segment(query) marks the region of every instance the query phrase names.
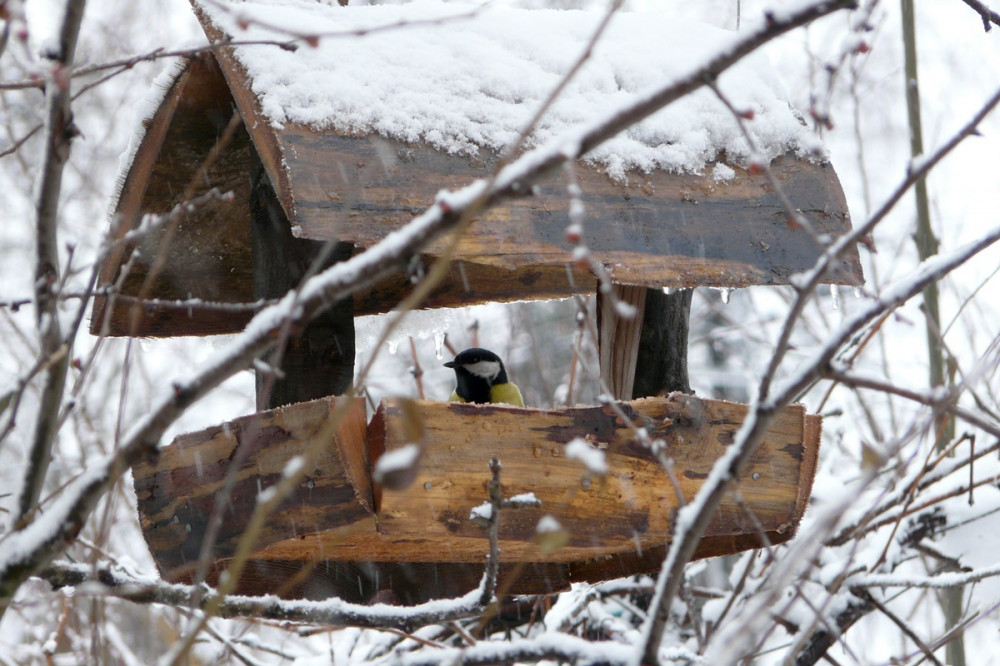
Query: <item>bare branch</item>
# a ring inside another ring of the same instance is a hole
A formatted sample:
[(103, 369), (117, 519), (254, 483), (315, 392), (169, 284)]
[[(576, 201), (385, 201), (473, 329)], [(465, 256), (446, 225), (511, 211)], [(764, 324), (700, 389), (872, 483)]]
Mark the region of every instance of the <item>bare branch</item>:
[(873, 229), (894, 209), (896, 205), (910, 189), (963, 141), (970, 136), (978, 135), (978, 126), (1000, 102), (1000, 88), (985, 103), (972, 119), (939, 148), (917, 164), (910, 167), (905, 178), (876, 212), (863, 224), (837, 239), (819, 259), (814, 267), (803, 275), (796, 283), (797, 296), (788, 315), (767, 369), (761, 382), (759, 393), (762, 399), (767, 396), (773, 378), (788, 349), (791, 336), (812, 294), (840, 257), (849, 249), (870, 235)]
[[(62, 76), (73, 60), (86, 0), (74, 0), (67, 4), (60, 31), (58, 48), (49, 80), (46, 85), (46, 108), (45, 137), (40, 179), (37, 186), (36, 213), (36, 264), (35, 277), (36, 323), (41, 341), (41, 356), (53, 356), (64, 343), (60, 329), (57, 290), (59, 270), (57, 223), (63, 168), (69, 157), (70, 142), (79, 133), (72, 119), (69, 81)], [(44, 384), (36, 418), (26, 473), (17, 504), (15, 522), (25, 518), (38, 501), (51, 458), (70, 355), (66, 352), (44, 372)]]
[(993, 24), (1000, 26), (1000, 14), (992, 10), (979, 0), (961, 0), (981, 16), (985, 32), (990, 32)]
[(922, 392), (897, 386), (877, 378), (864, 377), (854, 373), (829, 368), (823, 372), (829, 378), (842, 383), (850, 388), (863, 388), (875, 390), (884, 393), (890, 393), (924, 405), (943, 410), (1000, 439), (1000, 425), (986, 419), (974, 412), (954, 404), (957, 397), (949, 392), (943, 396), (939, 394)]
[(931, 662), (937, 666), (943, 666), (943, 664), (935, 657), (931, 648), (912, 631), (909, 626), (883, 604), (876, 599), (866, 589), (855, 587), (850, 592), (865, 602), (872, 605), (898, 627), (904, 634), (910, 638)]
[(499, 521), (503, 500), (500, 479), (502, 463), (494, 456), (488, 461), (492, 476), (488, 489), (489, 499), (491, 510), (488, 526), (489, 545), (490, 549), (484, 579), (484, 583), (479, 601), (480, 606), (486, 607), (493, 602), (499, 570), (500, 551), (499, 546)]
[(839, 637), (860, 619), (873, 610), (874, 606), (860, 599), (855, 599), (848, 603), (846, 607), (833, 618), (834, 627), (828, 622), (810, 636), (804, 647), (795, 657), (794, 666), (811, 666), (823, 659), (828, 649), (836, 643)]

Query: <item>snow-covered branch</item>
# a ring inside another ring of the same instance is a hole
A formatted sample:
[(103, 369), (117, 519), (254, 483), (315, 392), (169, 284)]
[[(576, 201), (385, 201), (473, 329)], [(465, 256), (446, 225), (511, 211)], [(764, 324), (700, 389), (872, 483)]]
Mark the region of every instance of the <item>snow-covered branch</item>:
[[(43, 159), (36, 189), (36, 266), (34, 280), (36, 307), (36, 322), (41, 342), (41, 355), (55, 357), (59, 348), (70, 344), (63, 339), (58, 312), (59, 265), (58, 216), (64, 166), (69, 158), (70, 144), (79, 132), (73, 121), (69, 81), (63, 75), (73, 62), (85, 4), (84, 0), (74, 0), (66, 5), (56, 50), (51, 59), (51, 67), (45, 89), (46, 106)], [(42, 394), (36, 417), (28, 465), (19, 496), (15, 518), (19, 520), (25, 518), (38, 501), (50, 462), (69, 361), (69, 353), (64, 353), (45, 370)]]
[(968, 571), (945, 573), (940, 573), (930, 577), (890, 574), (861, 574), (850, 578), (847, 582), (848, 586), (865, 587), (946, 588), (961, 586), (1000, 576), (1000, 564)]
[(213, 615), (224, 618), (247, 617), (291, 621), (330, 626), (349, 626), (373, 628), (414, 628), (426, 625), (477, 616), (486, 608), (480, 602), (483, 585), (456, 599), (438, 600), (411, 607), (354, 604), (334, 598), (322, 601), (286, 600), (274, 596), (256, 597), (229, 595), (222, 598), (212, 588), (167, 583), (157, 578), (148, 578), (132, 575), (115, 566), (106, 564), (94, 566), (58, 561), (38, 574), (55, 588), (74, 587), (78, 593), (104, 595), (144, 604), (155, 603), (203, 610), (212, 607)]

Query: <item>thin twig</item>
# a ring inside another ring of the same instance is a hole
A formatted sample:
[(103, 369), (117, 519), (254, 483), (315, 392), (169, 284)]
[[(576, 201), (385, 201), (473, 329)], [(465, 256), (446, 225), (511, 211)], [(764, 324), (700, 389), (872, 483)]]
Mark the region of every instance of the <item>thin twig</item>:
[(423, 400), (425, 397), (424, 389), (422, 381), (423, 370), (420, 364), (414, 340), (412, 336), (408, 336), (413, 364), (411, 372), (415, 382), (419, 399)]
[(484, 582), (479, 601), (479, 606), (486, 607), (495, 602), (494, 592), (496, 588), (499, 571), (499, 560), (500, 556), (499, 541), (499, 527), (500, 513), (502, 506), (502, 494), (500, 476), (502, 465), (498, 458), (494, 457), (488, 462), (492, 477), (488, 487), (489, 500), (491, 508), (491, 512), (488, 526), (489, 552), (486, 570), (484, 576)]
[(861, 376), (857, 374), (829, 368), (823, 374), (851, 388), (864, 388), (873, 390), (883, 393), (890, 393), (927, 406), (943, 410), (996, 437), (1000, 438), (1000, 425), (987, 420), (976, 413), (954, 404), (958, 397), (954, 389), (942, 395), (938, 393), (925, 393), (895, 385), (877, 378)]
[(993, 24), (1000, 26), (1000, 14), (992, 10), (979, 0), (961, 0), (981, 16), (985, 32), (990, 32)]
[[(45, 136), (36, 203), (36, 267), (34, 279), (36, 307), (36, 322), (42, 347), (41, 356), (53, 356), (64, 344), (60, 328), (56, 285), (60, 282), (58, 272), (58, 212), (64, 166), (69, 157), (70, 143), (78, 133), (72, 117), (69, 82), (63, 78), (63, 73), (73, 62), (86, 0), (73, 0), (66, 5), (58, 40), (57, 50), (52, 59), (52, 72), (46, 84), (46, 107)], [(39, 499), (52, 455), (70, 356), (68, 351), (45, 371), (43, 387), (36, 417), (26, 472), (15, 509), (14, 522), (18, 522), (28, 514)], [(1, 615), (5, 606), (0, 606)]]

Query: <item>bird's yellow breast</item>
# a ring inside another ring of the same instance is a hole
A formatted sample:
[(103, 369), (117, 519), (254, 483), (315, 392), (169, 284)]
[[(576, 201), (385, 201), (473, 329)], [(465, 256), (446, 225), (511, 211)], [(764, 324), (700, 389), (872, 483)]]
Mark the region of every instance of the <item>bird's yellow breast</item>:
[[(524, 403), (523, 398), (517, 386), (513, 383), (509, 382), (492, 386), (490, 392), (490, 403), (504, 403), (519, 407), (524, 407)], [(450, 402), (467, 402), (461, 397), (454, 390), (449, 399)]]
[(523, 398), (517, 386), (511, 382), (491, 386), (490, 398), (492, 403), (504, 403), (523, 408), (524, 404)]

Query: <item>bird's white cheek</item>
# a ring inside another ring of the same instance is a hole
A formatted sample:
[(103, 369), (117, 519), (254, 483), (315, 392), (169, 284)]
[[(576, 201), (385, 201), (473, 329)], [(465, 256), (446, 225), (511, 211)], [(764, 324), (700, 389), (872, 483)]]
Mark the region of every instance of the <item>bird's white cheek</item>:
[(466, 369), (472, 374), (485, 379), (493, 379), (499, 374), (500, 364), (494, 361), (484, 361), (486, 360), (465, 366)]

